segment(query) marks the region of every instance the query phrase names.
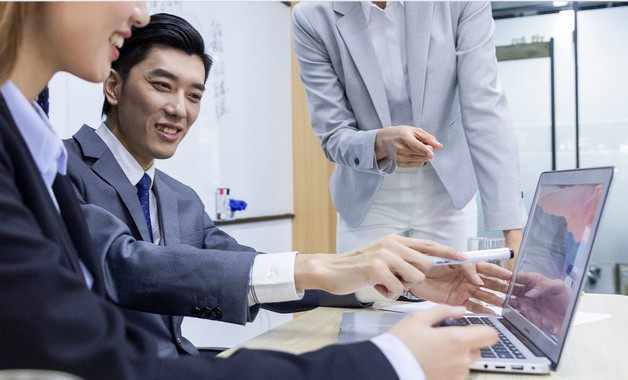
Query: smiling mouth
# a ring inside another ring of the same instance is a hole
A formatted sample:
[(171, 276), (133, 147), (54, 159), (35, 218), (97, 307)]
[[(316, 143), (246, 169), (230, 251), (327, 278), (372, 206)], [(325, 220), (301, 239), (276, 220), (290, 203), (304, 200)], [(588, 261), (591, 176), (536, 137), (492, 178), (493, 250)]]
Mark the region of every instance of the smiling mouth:
[(110, 36), (109, 40), (111, 44), (119, 49), (122, 48), (122, 47), (124, 43), (124, 37), (116, 33), (115, 33)]
[(157, 129), (162, 132), (170, 135), (174, 135), (179, 131), (175, 128), (165, 127), (160, 125), (157, 125)]

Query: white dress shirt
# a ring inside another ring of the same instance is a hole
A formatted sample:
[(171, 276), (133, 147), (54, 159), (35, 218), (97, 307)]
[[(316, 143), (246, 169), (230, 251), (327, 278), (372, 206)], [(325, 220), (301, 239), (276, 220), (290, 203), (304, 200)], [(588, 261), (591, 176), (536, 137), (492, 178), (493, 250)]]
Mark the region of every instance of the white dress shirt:
[[(413, 120), (407, 66), (406, 31), (405, 22), (405, 6), (401, 1), (388, 2), (384, 11), (371, 2), (360, 2), (367, 22), (368, 31), (376, 56), (384, 86), (391, 119), (392, 126), (405, 125), (413, 125)], [(396, 167), (391, 156), (387, 156), (375, 163), (381, 174), (391, 174)]]
[[(302, 298), (304, 293), (296, 290), (294, 278), (294, 271), (295, 259), (297, 252), (280, 253), (257, 255), (254, 260), (251, 275), (248, 298), (249, 304), (280, 302), (297, 300)], [(133, 185), (137, 184), (145, 173), (151, 178), (151, 185), (149, 195), (150, 216), (154, 243), (159, 245), (161, 242), (160, 223), (156, 199), (153, 189), (155, 166), (153, 165), (145, 172), (135, 159), (103, 122), (95, 131), (111, 151), (128, 179)]]
[(367, 22), (369, 35), (372, 42), (384, 84), (392, 125), (412, 125), (413, 119), (410, 97), (407, 64), (405, 9), (403, 2), (393, 1), (387, 3), (386, 8), (383, 10), (371, 2), (361, 2), (362, 8)]

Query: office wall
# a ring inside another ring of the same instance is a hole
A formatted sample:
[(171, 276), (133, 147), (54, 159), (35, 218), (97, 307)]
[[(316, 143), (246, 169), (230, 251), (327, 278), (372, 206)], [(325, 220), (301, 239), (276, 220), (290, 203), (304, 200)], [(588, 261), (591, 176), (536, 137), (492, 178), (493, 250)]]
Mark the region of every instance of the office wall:
[(628, 59), (628, 7), (593, 10), (579, 13), (579, 25), (580, 119), (580, 162), (582, 167), (614, 165), (616, 170), (611, 191), (596, 243), (593, 259), (599, 263), (628, 262), (628, 237), (626, 225), (626, 215), (628, 215), (628, 180), (628, 111), (626, 92), (628, 88), (628, 72), (625, 67)]
[[(574, 26), (572, 12), (500, 20), (496, 21), (495, 41), (497, 45), (510, 45), (513, 39), (526, 38), (529, 43), (533, 35), (541, 36), (547, 41), (551, 37), (555, 38), (556, 75), (557, 169), (568, 169), (576, 167), (576, 146), (580, 149), (580, 167), (614, 165), (616, 172), (593, 251), (592, 262), (602, 267), (601, 280), (606, 285), (595, 290), (605, 292), (614, 292), (612, 264), (619, 262), (628, 262), (628, 235), (626, 231), (625, 216), (628, 212), (628, 149), (628, 108), (625, 104), (628, 75), (624, 65), (628, 60), (628, 6), (603, 9), (580, 11), (578, 15), (579, 105), (579, 145), (576, 141), (575, 128), (575, 63), (572, 33)], [(529, 207), (540, 171), (551, 169), (549, 138), (549, 59), (543, 58), (499, 63), (500, 73), (510, 104), (519, 141), (521, 171), (527, 206)]]

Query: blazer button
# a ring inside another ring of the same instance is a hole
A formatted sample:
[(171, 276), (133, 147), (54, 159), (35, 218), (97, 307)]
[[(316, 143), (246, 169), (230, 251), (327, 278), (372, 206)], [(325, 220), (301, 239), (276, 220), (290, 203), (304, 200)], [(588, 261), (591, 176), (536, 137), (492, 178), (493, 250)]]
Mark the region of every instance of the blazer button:
[(202, 310), (198, 307), (194, 307), (191, 311), (191, 315), (194, 317), (198, 317), (202, 316)]
[(176, 340), (176, 341), (178, 345), (182, 345), (182, 343), (181, 339), (177, 337)]
[(204, 307), (206, 308), (203, 308), (202, 317), (206, 318), (210, 318), (211, 319), (212, 312), (212, 308), (208, 307)]
[(213, 309), (210, 319), (216, 320), (220, 320), (222, 317), (222, 312), (221, 308), (217, 307)]
[(360, 161), (359, 162), (359, 158), (356, 157), (354, 160), (354, 163), (357, 165), (359, 165)]

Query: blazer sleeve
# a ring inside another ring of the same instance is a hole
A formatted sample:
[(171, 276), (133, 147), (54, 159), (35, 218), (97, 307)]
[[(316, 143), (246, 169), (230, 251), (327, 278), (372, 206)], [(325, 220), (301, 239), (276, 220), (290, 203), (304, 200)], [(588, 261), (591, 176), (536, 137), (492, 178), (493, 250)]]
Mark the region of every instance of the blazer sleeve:
[[(203, 248), (209, 249), (220, 250), (244, 252), (259, 253), (253, 248), (239, 243), (232, 237), (217, 227), (207, 213), (203, 211)], [(198, 207), (204, 210), (204, 205), (198, 198)]]
[[(153, 243), (135, 240), (124, 223), (101, 207), (81, 202), (81, 208), (104, 271), (105, 283), (108, 295), (112, 300), (122, 306), (136, 310), (169, 315), (190, 316), (217, 319), (227, 322), (244, 324), (252, 317), (249, 313), (248, 300), (248, 287), (251, 268), (257, 251), (229, 251), (217, 249), (199, 249), (189, 245), (157, 246)], [(203, 310), (219, 308), (222, 315), (203, 315)], [(250, 311), (256, 313), (256, 307)]]
[[(267, 310), (282, 313), (292, 313), (310, 310), (320, 306), (334, 307), (361, 308), (370, 306), (373, 303), (362, 303), (357, 300), (355, 294), (341, 295), (336, 295), (325, 292), (321, 290), (306, 290), (304, 296), (301, 300), (293, 301), (262, 304), (261, 307)], [(204, 238), (204, 248), (233, 251), (256, 252), (253, 248), (239, 244), (236, 240), (215, 226), (210, 217), (204, 212), (205, 229)], [(259, 305), (251, 308), (250, 320), (254, 319), (259, 309)]]
[(490, 4), (485, 2), (471, 2), (467, 3), (451, 3), (460, 8), (456, 34), (457, 73), (463, 126), (475, 170), (484, 212), (486, 230), (503, 230), (524, 227), (527, 217), (520, 183), (518, 147), (509, 109), (503, 88), (499, 79), (493, 34), (495, 27), (492, 17)]
[(363, 308), (371, 306), (373, 303), (360, 303), (354, 293), (345, 295), (334, 295), (321, 290), (307, 290), (301, 300), (285, 302), (269, 303), (262, 305), (262, 308), (275, 312), (282, 313), (291, 313), (311, 310), (317, 307), (331, 307), (354, 308)]
[[(371, 379), (398, 379), (397, 373), (381, 351), (371, 341), (357, 343), (329, 346), (319, 350), (300, 355), (296, 355), (275, 351), (241, 349), (227, 359), (213, 358), (211, 363), (213, 367), (211, 372), (212, 378), (255, 379), (275, 379), (279, 378), (313, 380)], [(178, 363), (183, 371), (171, 378), (173, 372), (163, 375), (163, 379), (180, 378), (182, 373), (190, 373), (185, 361), (179, 360)], [(187, 378), (207, 378), (207, 373), (198, 372), (196, 376), (192, 376)]]
[[(326, 45), (316, 31), (334, 27), (327, 24), (331, 21), (318, 5), (301, 3), (293, 9), (292, 30), (294, 51), (299, 68), (300, 78), (305, 88), (311, 124), (315, 134), (321, 141), (322, 148), (328, 160), (356, 170), (380, 174), (375, 155), (375, 140), (378, 129), (362, 130), (358, 124), (336, 70), (343, 68), (335, 67)], [(327, 40), (334, 38), (330, 31), (325, 31)], [(390, 170), (395, 170), (391, 165)], [(310, 19), (315, 18), (315, 22)]]

